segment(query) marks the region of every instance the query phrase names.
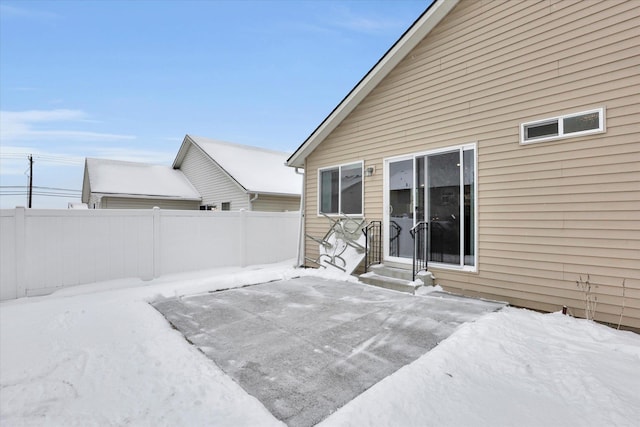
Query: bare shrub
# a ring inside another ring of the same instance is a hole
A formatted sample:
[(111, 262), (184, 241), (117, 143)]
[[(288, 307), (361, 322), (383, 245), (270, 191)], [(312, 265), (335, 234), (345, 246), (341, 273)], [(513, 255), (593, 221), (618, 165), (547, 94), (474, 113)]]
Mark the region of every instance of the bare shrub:
[(623, 316), (625, 305), (625, 292), (626, 288), (625, 283), (626, 279), (623, 279), (622, 284), (622, 298), (621, 311), (619, 321), (617, 327), (618, 331), (620, 328), (620, 327)]
[(578, 288), (582, 291), (584, 299), (585, 307), (585, 318), (588, 320), (593, 320), (596, 312), (597, 301), (597, 297), (594, 292), (597, 285), (591, 283), (589, 274), (584, 280), (581, 274), (576, 282)]

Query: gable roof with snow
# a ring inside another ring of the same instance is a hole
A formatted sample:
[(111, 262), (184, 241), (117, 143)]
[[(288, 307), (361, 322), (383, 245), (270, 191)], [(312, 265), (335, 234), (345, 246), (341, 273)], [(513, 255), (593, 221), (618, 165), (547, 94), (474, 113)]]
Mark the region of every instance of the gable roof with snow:
[(225, 142), (213, 139), (190, 135), (186, 135), (174, 162), (173, 168), (179, 169), (190, 145), (196, 146), (214, 163), (218, 165), (229, 177), (237, 183), (248, 193), (255, 193), (281, 195), (300, 195), (302, 187), (302, 176), (286, 165), (287, 158), (290, 153), (271, 150), (263, 148)]
[(417, 46), (446, 15), (458, 4), (459, 0), (435, 0), (414, 23), (385, 54), (321, 123), (294, 153), (287, 159), (287, 165), (293, 167), (303, 167), (305, 159), (357, 106), (406, 56), (413, 48)]
[(122, 196), (134, 196), (142, 198), (161, 198), (181, 200), (201, 200), (201, 196), (182, 172), (166, 166), (106, 159), (87, 158), (85, 164), (85, 173), (88, 177), (89, 188), (92, 193), (111, 194)]

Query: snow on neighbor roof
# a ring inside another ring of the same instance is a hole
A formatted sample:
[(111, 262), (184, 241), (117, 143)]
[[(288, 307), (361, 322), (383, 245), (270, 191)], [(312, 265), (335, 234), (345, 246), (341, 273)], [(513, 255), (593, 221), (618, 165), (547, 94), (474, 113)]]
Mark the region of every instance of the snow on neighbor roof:
[(173, 166), (179, 167), (186, 152), (186, 144), (189, 140), (196, 145), (249, 193), (258, 193), (288, 195), (300, 195), (302, 188), (302, 176), (292, 168), (286, 166), (286, 161), (289, 153), (271, 150), (263, 148), (237, 144), (191, 135), (186, 135)]
[(134, 195), (148, 198), (152, 196), (164, 198), (191, 200), (201, 200), (201, 196), (181, 171), (166, 166), (115, 160), (86, 158), (86, 165), (90, 186), (92, 193), (127, 195)]

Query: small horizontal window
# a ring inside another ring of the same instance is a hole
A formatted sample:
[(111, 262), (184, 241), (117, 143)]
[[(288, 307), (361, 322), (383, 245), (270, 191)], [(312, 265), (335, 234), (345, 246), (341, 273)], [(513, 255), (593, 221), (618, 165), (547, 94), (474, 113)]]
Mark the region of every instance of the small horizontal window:
[(600, 132), (604, 132), (604, 108), (557, 117), (521, 124), (521, 143), (526, 144), (583, 135)]
[(528, 140), (545, 137), (558, 136), (559, 134), (559, 129), (558, 120), (553, 120), (555, 121), (544, 123), (538, 123), (525, 126), (525, 139)]
[(594, 112), (576, 116), (572, 116), (563, 118), (564, 133), (567, 134), (601, 129), (599, 124), (600, 116), (599, 112)]

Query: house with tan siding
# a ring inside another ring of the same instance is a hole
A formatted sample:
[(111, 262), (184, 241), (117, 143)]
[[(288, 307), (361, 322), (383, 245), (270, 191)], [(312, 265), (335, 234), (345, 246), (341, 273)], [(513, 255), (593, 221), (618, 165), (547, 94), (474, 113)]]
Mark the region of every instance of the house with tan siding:
[(293, 169), (286, 167), (288, 153), (262, 148), (226, 142), (187, 134), (184, 139), (172, 167), (181, 170), (202, 196), (202, 205), (204, 209), (221, 210), (248, 210), (278, 212), (290, 211), (295, 212), (300, 210), (300, 196), (302, 189), (302, 175)]
[[(412, 270), (415, 256), (424, 258), (436, 284), (453, 293), (505, 300), (513, 305), (554, 312), (565, 306), (574, 315), (585, 316), (585, 295), (596, 302), (595, 320), (640, 328), (640, 2), (619, 0), (597, 1), (552, 0), (534, 1), (436, 0), (389, 50), (288, 159), (288, 166), (305, 169), (303, 200), (304, 234), (316, 239), (305, 238), (300, 262), (312, 267), (323, 246), (318, 242), (332, 223), (343, 218), (381, 224), (381, 262), (396, 269)], [(425, 246), (416, 248), (414, 237), (422, 232)], [(587, 281), (592, 285), (588, 296), (580, 285)]]

